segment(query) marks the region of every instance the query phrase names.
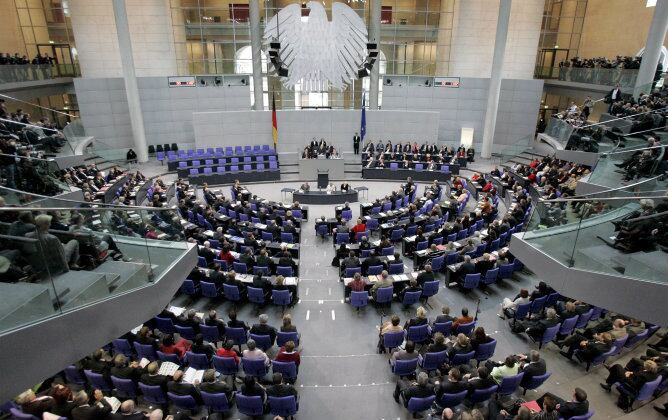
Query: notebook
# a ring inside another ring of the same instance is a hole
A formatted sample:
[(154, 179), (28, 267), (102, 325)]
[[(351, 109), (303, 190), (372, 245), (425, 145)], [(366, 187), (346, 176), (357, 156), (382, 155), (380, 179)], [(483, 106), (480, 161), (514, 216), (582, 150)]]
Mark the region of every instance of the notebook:
[(541, 408), (536, 401), (530, 401), (522, 404), (522, 406), (524, 406), (530, 409), (531, 411), (536, 412), (540, 412), (541, 410)]

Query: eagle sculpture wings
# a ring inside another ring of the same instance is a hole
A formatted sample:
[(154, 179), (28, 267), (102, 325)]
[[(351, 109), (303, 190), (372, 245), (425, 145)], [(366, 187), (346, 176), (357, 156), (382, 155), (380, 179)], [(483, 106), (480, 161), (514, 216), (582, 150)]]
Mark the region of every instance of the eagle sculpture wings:
[(332, 22), (328, 21), (326, 10), (320, 2), (310, 1), (305, 5), (311, 11), (307, 19), (302, 20), (302, 8), (300, 4), (292, 4), (280, 10), (266, 25), (264, 36), (265, 45), (274, 40), (281, 43), (279, 58), (289, 70), (288, 77), (281, 78), (286, 87), (293, 88), (297, 83), (302, 83), (302, 91), (327, 90), (327, 83), (336, 89), (341, 90), (357, 76), (357, 71), (364, 61), (367, 38), (367, 30), (363, 20), (347, 5), (335, 1), (332, 5)]

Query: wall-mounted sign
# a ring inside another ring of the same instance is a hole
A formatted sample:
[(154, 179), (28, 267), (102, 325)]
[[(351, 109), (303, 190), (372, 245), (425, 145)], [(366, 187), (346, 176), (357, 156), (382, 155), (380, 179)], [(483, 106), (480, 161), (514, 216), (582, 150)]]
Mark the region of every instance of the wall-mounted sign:
[(433, 86), (435, 87), (439, 87), (458, 88), (460, 85), (460, 78), (458, 77), (435, 77)]
[(172, 77), (168, 77), (168, 81), (169, 87), (193, 87), (196, 85), (196, 81), (195, 77), (191, 76), (174, 76)]

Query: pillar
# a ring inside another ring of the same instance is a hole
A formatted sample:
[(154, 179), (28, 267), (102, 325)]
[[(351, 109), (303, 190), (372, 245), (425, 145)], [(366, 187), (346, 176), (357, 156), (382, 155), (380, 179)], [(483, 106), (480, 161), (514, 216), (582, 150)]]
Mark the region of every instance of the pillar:
[(651, 85), (654, 79), (656, 70), (659, 60), (661, 51), (668, 27), (668, 0), (657, 0), (648, 34), (640, 68), (637, 75), (633, 94), (636, 99), (642, 93), (648, 93), (651, 89)]
[(113, 0), (113, 7), (117, 33), (118, 43), (121, 61), (122, 72), (124, 80), (134, 143), (134, 148), (139, 162), (146, 162), (148, 158), (147, 143), (145, 134), (144, 125), (135, 71), (134, 61), (125, 0)]
[(254, 110), (264, 110), (263, 98), (262, 67), (261, 53), (262, 39), (260, 24), (260, 11), (259, 0), (249, 0), (249, 12), (252, 62), (254, 97)]
[(440, 10), (438, 30), (436, 45), (436, 67), (435, 76), (444, 76), (448, 75), (451, 44), (452, 38), (452, 33), (454, 6), (454, 0), (441, 0), (440, 5)]
[[(382, 0), (371, 0), (371, 5), (369, 27), (369, 43), (377, 43), (377, 47), (380, 51), (381, 16), (381, 12)], [(372, 110), (378, 109), (379, 83), (380, 53), (371, 71), (370, 78), (369, 105), (369, 109)]]
[(486, 108), (482, 150), (481, 155), (484, 158), (490, 158), (491, 154), (495, 130), (502, 77), (505, 51), (509, 26), (510, 15), (512, 0), (500, 0), (499, 12), (498, 16), (490, 81)]

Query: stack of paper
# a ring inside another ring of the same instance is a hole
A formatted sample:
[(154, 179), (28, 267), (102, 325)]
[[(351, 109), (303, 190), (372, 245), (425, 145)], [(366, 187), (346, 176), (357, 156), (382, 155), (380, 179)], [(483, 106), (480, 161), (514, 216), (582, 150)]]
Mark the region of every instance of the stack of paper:
[(175, 372), (179, 369), (179, 365), (176, 364), (172, 362), (162, 362), (162, 363), (158, 372), (159, 375), (168, 376), (173, 376)]
[(202, 381), (203, 373), (204, 375), (204, 370), (197, 370), (191, 367), (188, 367), (184, 373), (183, 381), (187, 383), (193, 384), (196, 380), (200, 382)]
[(111, 407), (112, 409), (112, 413), (116, 413), (120, 407), (121, 406), (121, 402), (118, 398), (114, 397), (104, 397), (104, 398)]

